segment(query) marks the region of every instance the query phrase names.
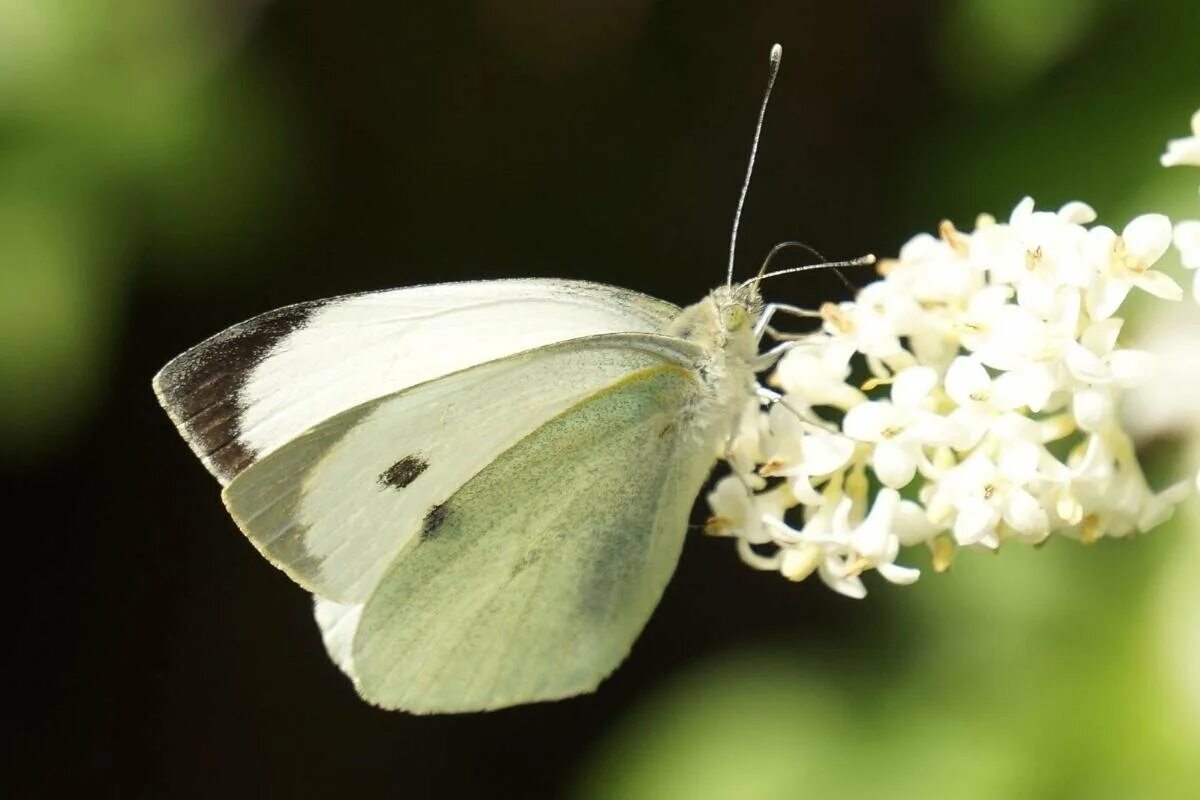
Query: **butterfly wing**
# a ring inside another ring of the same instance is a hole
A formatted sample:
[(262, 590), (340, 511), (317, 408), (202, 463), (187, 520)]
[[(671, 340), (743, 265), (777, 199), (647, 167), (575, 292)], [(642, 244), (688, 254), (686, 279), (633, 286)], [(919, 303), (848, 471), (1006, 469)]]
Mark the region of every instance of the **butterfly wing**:
[(697, 357), (696, 347), (680, 340), (649, 334), (609, 334), (565, 342), (480, 365), (368, 402), (326, 420), (243, 469), (222, 493), (232, 517), (261, 552), (310, 592), (341, 603), (364, 602), (398, 552), (452, 494), (494, 460), (549, 420), (633, 372), (667, 364), (684, 367)]
[(683, 412), (699, 390), (696, 374), (676, 364), (662, 364), (641, 370), (586, 398), (507, 450), (440, 505), (386, 571), (361, 610), (351, 610), (341, 619), (356, 628), (345, 662), (362, 696), (378, 705), (421, 713), (463, 712), (559, 698), (592, 690), (621, 663), (657, 604), (678, 560), (692, 503), (715, 459), (716, 445), (690, 428)]
[(189, 445), (224, 485), (262, 455), (276, 449), (323, 420), (362, 403), (455, 371), (555, 342), (603, 333), (660, 331), (679, 310), (669, 303), (616, 287), (577, 281), (527, 279), (440, 284), (369, 293), (298, 304), (270, 312), (229, 328), (173, 359), (154, 378), (155, 393)]

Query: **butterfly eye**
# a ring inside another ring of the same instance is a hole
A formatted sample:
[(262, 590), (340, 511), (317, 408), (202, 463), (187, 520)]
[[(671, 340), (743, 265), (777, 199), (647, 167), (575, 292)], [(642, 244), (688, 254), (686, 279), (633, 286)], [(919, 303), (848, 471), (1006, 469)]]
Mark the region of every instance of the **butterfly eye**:
[(744, 327), (749, 321), (749, 315), (745, 308), (739, 305), (731, 305), (722, 309), (722, 323), (726, 330), (731, 331), (737, 331)]

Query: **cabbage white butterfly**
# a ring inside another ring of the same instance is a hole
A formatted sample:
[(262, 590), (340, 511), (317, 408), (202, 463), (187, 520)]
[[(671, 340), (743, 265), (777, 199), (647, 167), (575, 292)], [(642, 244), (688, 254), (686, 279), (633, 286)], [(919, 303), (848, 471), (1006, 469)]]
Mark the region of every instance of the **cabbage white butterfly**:
[(758, 342), (775, 307), (764, 308), (757, 282), (732, 283), (734, 244), (765, 110), (782, 51), (777, 44), (732, 232), (728, 282), (686, 309), (626, 289), (569, 280), (503, 280), (429, 285), (301, 303), (257, 316), (210, 338), (170, 361), (152, 381), (158, 398), (188, 444), (223, 485), (222, 497), (235, 522), (262, 554), (315, 596), (315, 613), (331, 656), (372, 704), (422, 713), (472, 711), (559, 698), (593, 690), (623, 660), (658, 602), (678, 559), (693, 502), (756, 388), (755, 375), (772, 357), (758, 355)]

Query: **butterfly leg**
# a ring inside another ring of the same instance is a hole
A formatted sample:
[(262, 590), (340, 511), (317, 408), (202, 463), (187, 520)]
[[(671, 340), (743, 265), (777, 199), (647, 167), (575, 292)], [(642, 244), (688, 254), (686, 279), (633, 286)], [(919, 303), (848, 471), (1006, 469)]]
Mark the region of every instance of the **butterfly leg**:
[(756, 390), (756, 394), (761, 401), (769, 405), (777, 404), (794, 415), (803, 426), (814, 429), (815, 431), (835, 434), (840, 432), (837, 427), (818, 418), (814, 419), (810, 416), (805, 414), (793, 405), (781, 394), (765, 387), (759, 386)]
[(807, 334), (790, 334), (781, 332), (771, 327), (770, 322), (777, 313), (785, 313), (797, 317), (810, 319), (815, 318), (821, 318), (819, 312), (812, 311), (788, 304), (778, 303), (768, 303), (756, 323), (754, 332), (756, 340), (760, 342), (765, 333), (778, 340), (788, 340), (807, 336)]
[(768, 350), (755, 356), (754, 367), (754, 372), (760, 372), (775, 366), (775, 362), (779, 361), (780, 357), (801, 343), (795, 340), (790, 342), (781, 342)]
[(755, 372), (761, 372), (775, 365), (775, 364), (783, 354), (802, 343), (798, 340), (792, 340), (779, 343), (768, 350), (757, 355), (753, 362), (752, 367)]

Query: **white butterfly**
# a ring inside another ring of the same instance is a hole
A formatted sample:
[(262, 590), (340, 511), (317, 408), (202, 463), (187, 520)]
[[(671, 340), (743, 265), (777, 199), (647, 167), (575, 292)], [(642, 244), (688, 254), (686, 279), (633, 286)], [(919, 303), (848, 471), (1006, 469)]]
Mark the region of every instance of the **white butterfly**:
[(422, 712), (486, 709), (589, 692), (621, 662), (656, 605), (677, 562), (692, 505), (739, 412), (754, 394), (755, 320), (762, 310), (755, 288), (724, 286), (687, 310), (614, 286), (559, 280), (502, 280), (416, 287), (296, 305), (256, 317), (219, 334), (171, 361), (153, 380), (161, 402), (201, 460), (224, 483), (223, 498), (235, 521), (263, 555), (317, 597), (317, 615), (332, 655), (365, 698), (380, 705)]
[(767, 364), (756, 352), (768, 319), (755, 281), (722, 286), (686, 309), (632, 291), (593, 283), (561, 280), (506, 280), (420, 286), (293, 305), (238, 324), (173, 359), (153, 380), (160, 401), (191, 447), (224, 486), (222, 497), (234, 520), (264, 556), (315, 595), (316, 616), (331, 655), (367, 701), (412, 712), (451, 712), (489, 709), (589, 692), (624, 659), (659, 600), (677, 562), (692, 505), (741, 412), (756, 395), (755, 371)]

